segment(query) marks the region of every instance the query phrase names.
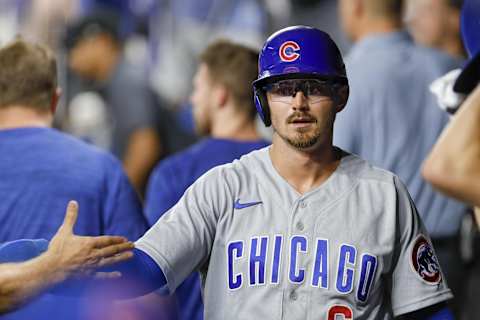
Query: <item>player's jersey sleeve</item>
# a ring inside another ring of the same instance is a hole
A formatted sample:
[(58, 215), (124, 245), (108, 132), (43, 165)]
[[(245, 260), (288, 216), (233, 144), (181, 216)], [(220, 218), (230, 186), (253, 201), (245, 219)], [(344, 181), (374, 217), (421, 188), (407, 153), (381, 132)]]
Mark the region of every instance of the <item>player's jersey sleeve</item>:
[(171, 293), (193, 271), (197, 270), (207, 263), (211, 252), (216, 233), (217, 222), (224, 213), (232, 209), (233, 198), (229, 193), (227, 184), (221, 168), (215, 168), (208, 172), (194, 183), (185, 193), (175, 206), (159, 219), (155, 225), (140, 239), (136, 243), (136, 247), (145, 252), (156, 261), (165, 275)]
[(396, 176), (395, 181), (397, 193), (397, 212), (398, 226), (396, 231), (397, 245), (393, 259), (392, 272), (392, 279), (390, 284), (391, 294), (391, 301), (394, 315), (396, 316), (424, 308), (448, 299), (453, 298), (441, 270), (428, 234), (420, 218), (415, 206), (402, 182)]

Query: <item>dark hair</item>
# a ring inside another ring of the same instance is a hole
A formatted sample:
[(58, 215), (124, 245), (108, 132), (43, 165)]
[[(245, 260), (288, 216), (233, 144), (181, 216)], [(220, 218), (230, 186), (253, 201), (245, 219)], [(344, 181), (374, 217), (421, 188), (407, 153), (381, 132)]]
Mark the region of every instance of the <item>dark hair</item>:
[(463, 0), (446, 0), (446, 1), (449, 6), (459, 10), (461, 10), (464, 2)]
[(67, 49), (72, 49), (79, 41), (101, 34), (107, 34), (116, 44), (121, 45), (122, 41), (119, 30), (120, 26), (119, 16), (113, 12), (108, 11), (104, 9), (97, 9), (93, 13), (78, 20), (69, 26), (66, 31), (64, 38), (64, 44)]
[(258, 51), (242, 45), (233, 43), (227, 40), (217, 40), (208, 46), (200, 56), (200, 62), (205, 63), (207, 67), (212, 80), (225, 86), (231, 94), (236, 104), (240, 107), (247, 107), (252, 117), (254, 117), (256, 113), (253, 101), (253, 94), (252, 83), (257, 77), (258, 72), (257, 68), (258, 58)]
[(46, 47), (40, 45), (26, 42), (20, 39), (11, 43), (0, 49), (0, 108), (7, 107), (13, 105), (19, 105), (44, 110), (48, 110), (52, 98), (57, 86), (57, 69), (55, 57), (51, 51)]

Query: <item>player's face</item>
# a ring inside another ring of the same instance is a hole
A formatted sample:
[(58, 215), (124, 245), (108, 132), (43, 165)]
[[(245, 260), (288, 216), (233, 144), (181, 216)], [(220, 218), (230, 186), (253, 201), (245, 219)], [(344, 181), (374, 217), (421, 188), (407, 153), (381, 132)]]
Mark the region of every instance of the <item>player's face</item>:
[(433, 47), (438, 47), (448, 33), (454, 32), (449, 24), (451, 23), (455, 24), (459, 22), (451, 15), (455, 15), (454, 10), (448, 7), (448, 6), (444, 0), (409, 0), (407, 3), (407, 9), (405, 15), (405, 21), (411, 34), (416, 42), (423, 45)]
[(272, 126), (276, 134), (284, 141), (288, 144), (298, 149), (306, 150), (316, 146), (316, 145), (331, 142), (334, 121), (336, 113), (334, 103), (332, 99), (333, 95), (332, 87), (328, 83), (316, 80), (283, 80), (266, 87), (272, 122)]
[(212, 99), (212, 90), (213, 86), (207, 66), (205, 64), (201, 64), (196, 73), (193, 80), (193, 90), (190, 99), (193, 106), (193, 113), (196, 131), (200, 135), (206, 135), (210, 134), (211, 128), (211, 110), (213, 102)]
[(96, 74), (98, 74), (98, 69), (102, 69), (105, 65), (104, 61), (114, 59), (109, 55), (110, 51), (106, 47), (106, 43), (101, 36), (93, 36), (85, 39), (79, 40), (69, 53), (69, 65), (72, 70), (84, 77), (94, 79)]

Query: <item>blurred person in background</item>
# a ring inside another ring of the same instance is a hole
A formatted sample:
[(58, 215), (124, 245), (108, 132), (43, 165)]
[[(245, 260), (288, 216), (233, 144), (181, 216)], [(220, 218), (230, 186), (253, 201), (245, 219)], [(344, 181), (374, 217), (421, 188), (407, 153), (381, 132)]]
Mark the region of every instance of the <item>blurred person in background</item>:
[(462, 35), (469, 57), (469, 61), (458, 76), (451, 80), (452, 84), (450, 95), (458, 96), (458, 106), (462, 107), (455, 115), (424, 163), (423, 172), (426, 179), (443, 192), (480, 208), (480, 100), (480, 89), (478, 85), (480, 81), (480, 35), (478, 31), (478, 24), (480, 20), (480, 3), (475, 0), (466, 0), (461, 16), (461, 27)]
[[(21, 40), (17, 40), (0, 49), (0, 87), (2, 91), (0, 98), (0, 195), (2, 201), (0, 205), (0, 243), (23, 238), (36, 239), (40, 238), (51, 239), (62, 221), (65, 204), (71, 199), (76, 199), (82, 208), (75, 230), (78, 234), (94, 236), (105, 234), (121, 235), (131, 240), (137, 239), (147, 229), (140, 202), (118, 160), (111, 155), (70, 136), (51, 128), (60, 93), (57, 83), (57, 69), (55, 57), (47, 48)], [(84, 304), (78, 299), (54, 297), (44, 295), (27, 306), (1, 319), (78, 319), (82, 314)]]
[(340, 24), (337, 18), (338, 4), (338, 0), (288, 0), (290, 17), (289, 25), (307, 25), (316, 27), (328, 33), (337, 44), (342, 52), (347, 52), (351, 45), (348, 40), (342, 32)]
[(30, 40), (48, 45), (52, 50), (57, 51), (61, 45), (61, 36), (65, 28), (71, 20), (75, 18), (79, 13), (79, 0), (52, 0), (44, 1), (24, 0), (21, 9), (22, 9), (19, 30), (24, 37)]
[[(162, 147), (158, 130), (155, 101), (143, 68), (132, 64), (123, 56), (123, 44), (118, 32), (118, 17), (111, 11), (100, 10), (82, 18), (69, 27), (67, 32), (66, 43), (68, 50), (68, 63), (72, 71), (90, 85), (83, 86), (92, 90), (86, 98), (81, 85), (79, 89), (72, 88), (71, 92), (77, 90), (77, 94), (71, 93), (72, 97), (69, 110), (70, 116), (69, 125), (72, 131), (78, 135), (84, 135), (95, 143), (101, 138), (100, 145), (107, 148), (122, 161), (125, 170), (130, 180), (140, 194), (144, 191), (145, 185), (151, 170), (162, 154)], [(102, 133), (101, 137), (90, 135), (96, 131)]]
[(474, 230), (472, 240), (474, 244), (470, 250), (471, 260), (469, 281), (464, 284), (468, 293), (467, 297), (472, 297), (466, 307), (465, 314), (472, 315), (480, 313), (476, 297), (480, 296), (480, 264), (478, 260), (478, 249), (480, 245), (480, 239), (478, 235), (478, 225), (480, 221), (480, 89), (478, 85), (480, 78), (480, 35), (478, 31), (478, 24), (480, 20), (480, 2), (476, 0), (465, 0), (461, 15), (461, 28), (462, 36), (469, 60), (463, 68), (457, 72), (451, 72), (435, 82), (431, 90), (438, 95), (440, 104), (450, 113), (454, 113), (449, 124), (440, 137), (423, 164), (422, 172), (424, 177), (436, 188), (446, 194), (471, 204), (475, 206), (476, 228), (472, 219), (470, 228)]
[(467, 205), (446, 197), (436, 191), (421, 177), (421, 164), (448, 121), (448, 116), (438, 108), (435, 96), (429, 92), (429, 86), (432, 81), (452, 69), (459, 67), (459, 62), (450, 56), (437, 50), (416, 46), (402, 29), (402, 0), (342, 0), (339, 4), (343, 29), (354, 44), (346, 61), (350, 84), (350, 97), (345, 111), (338, 115), (335, 125), (334, 143), (344, 149), (362, 156), (377, 166), (396, 173), (405, 183), (431, 236), (440, 263), (455, 297), (453, 308), (458, 315), (462, 309), (463, 290), (468, 274), (459, 253), (459, 232), (462, 220), (468, 209)]
[[(155, 92), (168, 103), (169, 107), (174, 111), (183, 129), (191, 133), (195, 133), (192, 111), (188, 98), (192, 88), (191, 81), (198, 65), (198, 57), (211, 41), (218, 38), (224, 38), (256, 48), (260, 48), (269, 26), (269, 17), (263, 0), (166, 0), (164, 1), (153, 1), (150, 9), (149, 20), (151, 67), (150, 79)], [(258, 121), (257, 128), (263, 129), (263, 125)]]
[(463, 0), (407, 0), (404, 19), (409, 31), (413, 37), (414, 41), (418, 44), (437, 49), (447, 53), (453, 57), (461, 59), (465, 59), (465, 52), (460, 33), (460, 12), (463, 4)]
[[(231, 162), (252, 151), (267, 146), (269, 142), (261, 138), (255, 127), (256, 110), (253, 101), (252, 83), (257, 77), (258, 52), (245, 46), (225, 40), (218, 40), (209, 45), (200, 56), (200, 64), (193, 80), (193, 89), (191, 99), (197, 133), (204, 138), (186, 150), (161, 161), (154, 170), (149, 182), (145, 210), (148, 222), (151, 226), (172, 207), (176, 204), (187, 188), (206, 172), (216, 166)], [(199, 278), (195, 272), (175, 291), (178, 300), (180, 320), (203, 319), (203, 305), (201, 297)]]

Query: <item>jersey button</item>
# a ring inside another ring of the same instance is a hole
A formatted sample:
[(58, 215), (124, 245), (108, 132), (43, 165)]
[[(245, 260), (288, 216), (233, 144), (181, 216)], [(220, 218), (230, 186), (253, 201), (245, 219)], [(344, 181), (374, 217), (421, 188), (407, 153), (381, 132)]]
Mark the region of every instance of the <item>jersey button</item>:
[(298, 222), (297, 222), (296, 226), (299, 231), (303, 231), (304, 229), (304, 224), (300, 221)]
[(302, 201), (301, 200), (300, 204), (299, 204), (302, 209), (307, 207), (307, 206), (306, 202)]
[(290, 295), (290, 299), (294, 301), (296, 301), (298, 298), (298, 296), (296, 292), (294, 291), (292, 291)]

